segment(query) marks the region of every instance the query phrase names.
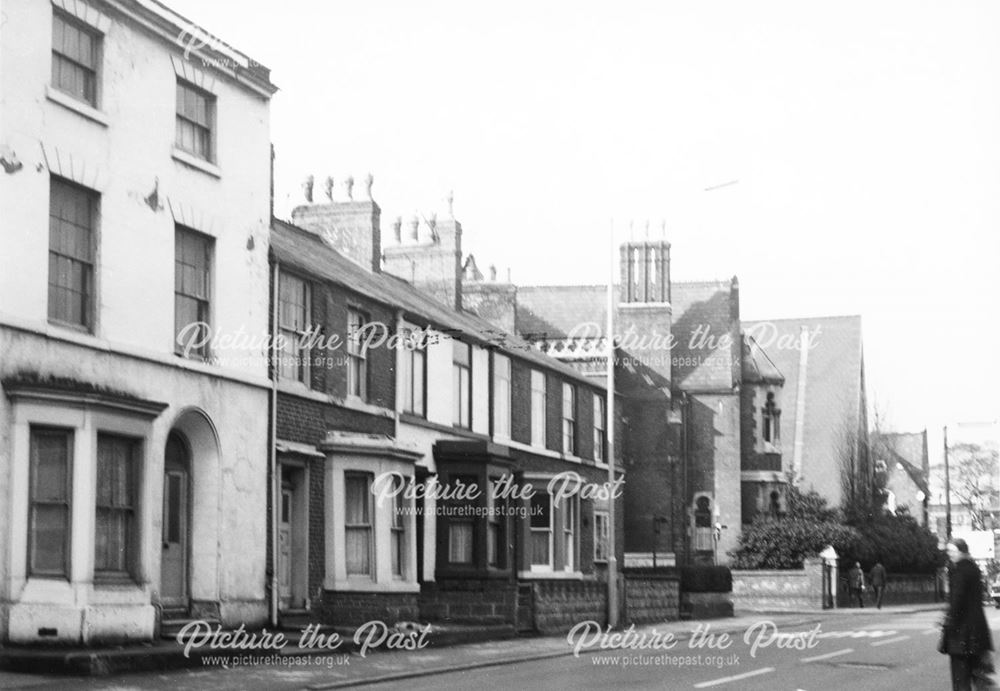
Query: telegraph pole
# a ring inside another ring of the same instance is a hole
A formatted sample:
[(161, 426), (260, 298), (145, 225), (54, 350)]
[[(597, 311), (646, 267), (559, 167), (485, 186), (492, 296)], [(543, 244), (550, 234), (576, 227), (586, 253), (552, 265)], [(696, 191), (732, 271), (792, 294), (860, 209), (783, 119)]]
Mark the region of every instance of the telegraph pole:
[(950, 490), (949, 460), (948, 439), (948, 428), (946, 424), (943, 428), (943, 441), (945, 480), (946, 519), (946, 540), (950, 541), (952, 534), (951, 499)]
[[(615, 384), (614, 302), (615, 258), (616, 250), (614, 232), (614, 224), (612, 220), (610, 234), (609, 271), (607, 293), (606, 340), (607, 353), (606, 376), (607, 380), (606, 427), (608, 475), (609, 488), (615, 487)], [(608, 542), (608, 626), (613, 628), (618, 626), (619, 610), (617, 579), (616, 535), (616, 501), (613, 494), (609, 497), (608, 526), (609, 531)]]

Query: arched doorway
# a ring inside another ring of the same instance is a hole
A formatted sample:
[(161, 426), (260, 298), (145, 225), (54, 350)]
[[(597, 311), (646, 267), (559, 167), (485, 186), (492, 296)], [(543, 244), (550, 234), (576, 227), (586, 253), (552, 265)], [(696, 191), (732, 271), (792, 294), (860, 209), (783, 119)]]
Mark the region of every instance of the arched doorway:
[(163, 517), (160, 596), (163, 608), (187, 610), (189, 602), (189, 578), (190, 532), (189, 527), (190, 509), (191, 445), (181, 432), (175, 430), (169, 434), (165, 451), (163, 497)]

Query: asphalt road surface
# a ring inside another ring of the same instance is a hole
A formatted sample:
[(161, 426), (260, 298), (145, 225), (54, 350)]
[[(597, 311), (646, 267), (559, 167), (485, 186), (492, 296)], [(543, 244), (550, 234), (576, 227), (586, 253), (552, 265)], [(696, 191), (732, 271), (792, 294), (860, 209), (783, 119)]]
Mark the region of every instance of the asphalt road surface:
[[(706, 637), (678, 641), (669, 649), (614, 649), (438, 674), (362, 687), (366, 689), (553, 689), (690, 689), (815, 691), (821, 689), (949, 690), (948, 658), (937, 653), (939, 611), (900, 614), (868, 609), (822, 613), (807, 617), (812, 623), (778, 627), (777, 633), (755, 619), (755, 628), (732, 634), (728, 641)], [(0, 673), (1, 689), (131, 691), (138, 688), (189, 691), (197, 689), (298, 690), (335, 678), (321, 670), (302, 670), (263, 666), (232, 669), (202, 669), (128, 675), (112, 678), (49, 678)], [(353, 660), (353, 664), (376, 664), (386, 673), (409, 671), (388, 655), (377, 659)], [(1000, 610), (986, 610), (996, 641), (1000, 642)], [(430, 653), (439, 665), (449, 663), (447, 647)], [(709, 622), (709, 633), (722, 622)]]

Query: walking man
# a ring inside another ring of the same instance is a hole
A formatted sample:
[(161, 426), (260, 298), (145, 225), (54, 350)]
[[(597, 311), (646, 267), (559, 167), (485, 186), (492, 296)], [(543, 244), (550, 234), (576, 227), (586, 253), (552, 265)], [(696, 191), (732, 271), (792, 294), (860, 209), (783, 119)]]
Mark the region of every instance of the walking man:
[(881, 609), (883, 596), (887, 579), (885, 569), (879, 558), (871, 571), (869, 577), (869, 581), (872, 588), (877, 609)]

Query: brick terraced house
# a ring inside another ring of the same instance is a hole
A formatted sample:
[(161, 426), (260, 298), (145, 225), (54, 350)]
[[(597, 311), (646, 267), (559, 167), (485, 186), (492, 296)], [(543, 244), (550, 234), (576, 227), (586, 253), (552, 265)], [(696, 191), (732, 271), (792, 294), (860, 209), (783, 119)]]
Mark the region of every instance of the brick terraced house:
[[(333, 624), (356, 625), (369, 620), (477, 622), (548, 630), (581, 618), (604, 619), (609, 501), (603, 494), (549, 492), (549, 483), (568, 471), (591, 487), (605, 487), (608, 478), (605, 385), (546, 355), (462, 307), (461, 225), (452, 217), (413, 225), (404, 240), (400, 221), (395, 222), (393, 243), (381, 246), (380, 209), (370, 196), (363, 200), (328, 201), (294, 208), (293, 223), (274, 220), (271, 241), (274, 332), (312, 338), (289, 340), (277, 363), (277, 441), (278, 480), (276, 572), (285, 621), (306, 615)], [(442, 496), (434, 488), (478, 487), (478, 496)]]

